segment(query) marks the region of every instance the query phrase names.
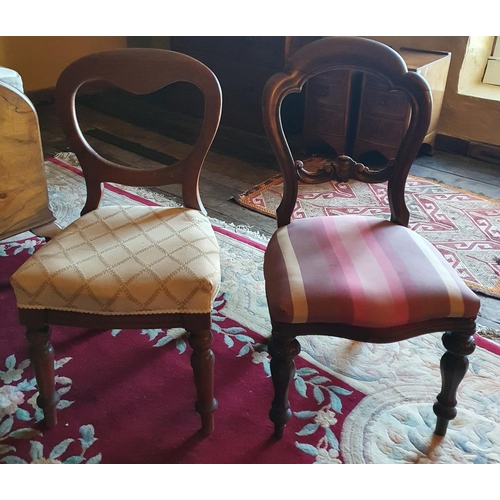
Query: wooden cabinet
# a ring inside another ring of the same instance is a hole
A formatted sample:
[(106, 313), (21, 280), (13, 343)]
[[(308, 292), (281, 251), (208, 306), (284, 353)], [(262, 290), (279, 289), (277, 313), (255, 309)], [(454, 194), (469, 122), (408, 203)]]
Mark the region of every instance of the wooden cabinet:
[[(222, 124), (263, 135), (265, 133), (262, 120), (262, 92), (265, 84), (272, 75), (282, 70), (287, 59), (297, 48), (319, 37), (244, 36), (237, 37), (225, 36), (203, 36), (181, 37), (173, 36), (170, 40), (170, 49), (187, 54), (206, 64), (217, 76), (221, 85), (223, 96)], [(303, 103), (297, 95), (286, 100), (283, 111), (287, 128), (301, 127)], [(200, 115), (202, 107), (193, 88), (191, 96), (192, 107), (187, 112)], [(185, 93), (190, 91), (184, 88)]]
[[(336, 154), (348, 154), (363, 162), (363, 155), (375, 153), (387, 159), (393, 157), (402, 139), (409, 120), (409, 105), (404, 95), (389, 96), (385, 82), (373, 76), (363, 77), (360, 73), (347, 71), (328, 72), (314, 77), (305, 85), (305, 91), (299, 94), (293, 93), (286, 97), (282, 106), (282, 117), (284, 129), (288, 137), (292, 136), (304, 138), (306, 153), (324, 153), (325, 148), (334, 149)], [(217, 76), (221, 84), (223, 96), (222, 125), (265, 136), (262, 118), (262, 93), (267, 80), (276, 73), (282, 70), (287, 60), (296, 50), (320, 37), (244, 36), (171, 36), (170, 49), (190, 55), (206, 64)], [(433, 107), (431, 123), (424, 142), (432, 151), (437, 129), (451, 56), (448, 52), (423, 51), (401, 48), (400, 52), (409, 70), (420, 73), (429, 83), (433, 96)], [(154, 100), (155, 106), (199, 117), (203, 115), (203, 100), (200, 92), (192, 85), (177, 83), (158, 92), (162, 95)]]
[(1, 144), (0, 157), (0, 240), (14, 236), (29, 230), (40, 236), (51, 236), (60, 229), (54, 224), (55, 219), (49, 206), (49, 202), (45, 174), (41, 141), (37, 114), (30, 100), (22, 93), (10, 85), (0, 83), (0, 140)]
[[(303, 136), (308, 150), (313, 153), (318, 149), (333, 148), (336, 155), (345, 154), (353, 156), (360, 162), (373, 155), (381, 155), (386, 159), (393, 158), (408, 126), (410, 114), (410, 107), (405, 95), (393, 92), (389, 95), (388, 87), (383, 80), (375, 76), (346, 71), (326, 73), (313, 78), (307, 84)], [(432, 91), (433, 103), (431, 122), (424, 143), (428, 145), (432, 154), (442, 104), (451, 56), (449, 52), (436, 52), (401, 49), (400, 53), (405, 61), (409, 70), (419, 73), (427, 80)]]
[(349, 105), (355, 85), (352, 72), (342, 70), (321, 74), (313, 78), (307, 83), (306, 102), (304, 117), (304, 134), (307, 143), (314, 144), (314, 140), (318, 138), (323, 140), (337, 151), (348, 151), (349, 135), (348, 127), (351, 122), (349, 114)]
[(426, 79), (430, 86), (432, 92), (433, 102), (431, 121), (424, 143), (429, 144), (433, 150), (435, 139), (437, 132), (439, 119), (442, 107), (445, 90), (451, 58), (451, 53), (447, 52), (421, 51), (402, 48), (400, 52), (406, 62), (407, 66), (410, 71), (414, 71), (420, 74)]

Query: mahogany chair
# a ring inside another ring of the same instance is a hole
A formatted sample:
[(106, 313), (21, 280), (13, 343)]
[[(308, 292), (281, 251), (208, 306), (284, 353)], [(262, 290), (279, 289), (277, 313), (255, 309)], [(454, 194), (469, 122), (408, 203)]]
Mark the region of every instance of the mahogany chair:
[[(212, 303), (220, 284), (220, 260), (218, 243), (199, 195), (198, 185), (201, 168), (217, 131), (221, 115), (221, 90), (217, 78), (205, 65), (187, 55), (159, 49), (122, 49), (88, 55), (69, 65), (60, 76), (56, 88), (56, 103), (60, 120), (71, 149), (77, 156), (82, 168), (87, 188), (87, 198), (80, 217), (33, 254), (12, 276), (11, 282), (15, 292), (20, 321), (26, 327), (30, 358), (35, 372), (39, 392), (38, 405), (43, 410), (45, 426), (52, 427), (57, 423), (56, 408), (59, 399), (54, 383), (54, 350), (50, 342), (51, 330), (49, 325), (64, 325), (98, 329), (183, 328), (190, 333), (189, 342), (193, 350), (191, 360), (197, 392), (196, 411), (201, 415), (202, 431), (212, 433), (214, 426), (213, 414), (218, 404), (214, 398), (211, 320)], [(81, 131), (75, 109), (75, 98), (78, 90), (85, 82), (102, 82), (98, 85), (113, 86), (135, 94), (150, 94), (178, 80), (195, 84), (205, 96), (204, 116), (198, 141), (188, 156), (174, 164), (151, 169), (141, 169), (120, 165), (102, 157), (88, 144)], [(142, 206), (99, 206), (103, 181), (132, 186), (150, 187), (177, 183), (182, 185), (183, 207), (173, 208)]]
[[(449, 421), (456, 416), (456, 391), (468, 368), (467, 356), (474, 351), (475, 320), (479, 309), (479, 300), (435, 248), (423, 238), (408, 228), (409, 212), (405, 203), (405, 184), (409, 170), (417, 154), (429, 125), (432, 97), (428, 84), (418, 73), (408, 71), (401, 56), (386, 45), (367, 39), (352, 37), (332, 37), (315, 41), (296, 52), (288, 61), (283, 71), (271, 77), (265, 87), (263, 97), (264, 124), (282, 173), (284, 184), (283, 198), (277, 210), (277, 229), (266, 250), (264, 264), (267, 300), (272, 324), (272, 337), (269, 345), (272, 378), (275, 392), (270, 413), (277, 439), (283, 435), (285, 425), (292, 415), (288, 399), (289, 386), (295, 374), (294, 358), (301, 350), (296, 337), (304, 335), (326, 335), (373, 343), (390, 343), (433, 332), (445, 332), (442, 338), (446, 351), (441, 360), (442, 387), (433, 408), (437, 419), (435, 434), (445, 435)], [(284, 98), (291, 92), (300, 92), (305, 83), (316, 74), (337, 70), (351, 70), (381, 77), (401, 100), (401, 92), (408, 97), (411, 108), (411, 118), (397, 155), (379, 168), (368, 167), (343, 154), (327, 163), (317, 171), (308, 171), (302, 161), (295, 161), (282, 128), (280, 108)], [(291, 220), (296, 201), (299, 181), (318, 182), (332, 178), (342, 182), (351, 179), (367, 183), (388, 182), (388, 200), (391, 214), (390, 221), (370, 216), (349, 215), (317, 217)]]

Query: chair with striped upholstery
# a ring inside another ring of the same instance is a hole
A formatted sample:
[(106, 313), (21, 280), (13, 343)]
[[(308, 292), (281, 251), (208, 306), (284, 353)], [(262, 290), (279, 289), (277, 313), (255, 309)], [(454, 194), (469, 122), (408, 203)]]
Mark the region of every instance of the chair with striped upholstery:
[[(203, 64), (187, 55), (160, 49), (137, 48), (113, 50), (87, 55), (69, 65), (59, 77), (56, 88), (56, 103), (60, 121), (72, 151), (77, 155), (86, 181), (87, 198), (80, 217), (38, 250), (13, 274), (11, 281), (16, 297), (20, 321), (27, 329), (30, 357), (36, 377), (39, 393), (37, 403), (44, 413), (44, 423), (49, 428), (56, 425), (59, 394), (55, 389), (54, 372), (54, 350), (50, 342), (52, 325), (63, 325), (94, 329), (129, 329), (183, 328), (190, 333), (189, 343), (193, 349), (191, 359), (197, 395), (196, 410), (201, 416), (202, 430), (207, 434), (214, 430), (214, 412), (218, 405), (214, 397), (214, 356), (212, 351), (211, 312), (220, 284), (220, 258), (218, 242), (199, 195), (200, 172), (219, 125), (222, 107), (221, 87), (214, 73)], [(98, 86), (117, 88), (138, 95), (151, 93), (178, 81), (188, 82), (199, 88), (205, 100), (204, 114), (198, 139), (187, 156), (175, 163), (152, 168), (124, 165), (103, 158), (86, 140), (78, 120), (75, 102), (77, 93), (82, 86), (96, 82)], [(157, 206), (99, 206), (104, 182), (146, 187), (180, 184), (182, 188), (183, 206), (176, 208)]]
[[(267, 300), (272, 324), (272, 338), (269, 345), (272, 377), (275, 391), (270, 413), (275, 429), (275, 436), (280, 438), (292, 414), (288, 399), (289, 386), (295, 373), (294, 357), (301, 351), (296, 337), (304, 335), (327, 335), (365, 342), (390, 343), (433, 332), (444, 332), (443, 341), (446, 351), (441, 360), (442, 387), (433, 408), (437, 419), (435, 434), (445, 435), (449, 422), (456, 416), (456, 391), (468, 368), (467, 356), (474, 351), (475, 322), (480, 302), (436, 248), (408, 227), (409, 213), (405, 203), (405, 183), (410, 168), (419, 150), (430, 122), (432, 96), (428, 84), (419, 74), (409, 71), (399, 54), (384, 44), (359, 37), (329, 37), (313, 42), (296, 52), (288, 61), (283, 71), (272, 76), (267, 83), (263, 95), (263, 112), (265, 128), (281, 169), (284, 185), (283, 198), (277, 210), (277, 229), (266, 250), (264, 264)], [(384, 164), (375, 166), (359, 163), (349, 156), (350, 150), (343, 151), (317, 171), (308, 171), (302, 162), (294, 159), (281, 123), (281, 103), (288, 94), (301, 91), (307, 81), (318, 74), (337, 70), (348, 70), (360, 75), (368, 74), (383, 79), (396, 95), (406, 94), (411, 110), (411, 117), (397, 154)], [(352, 179), (362, 182), (387, 182), (391, 220), (359, 215), (322, 216), (292, 220), (299, 182), (316, 182), (332, 178), (342, 182)]]

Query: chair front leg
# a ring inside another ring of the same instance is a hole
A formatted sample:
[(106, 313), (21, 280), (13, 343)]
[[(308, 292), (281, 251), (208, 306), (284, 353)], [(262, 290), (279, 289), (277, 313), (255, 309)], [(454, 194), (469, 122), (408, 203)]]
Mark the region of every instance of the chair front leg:
[(273, 335), (268, 346), (268, 351), (271, 357), (270, 366), (272, 378), (274, 386), (274, 397), (269, 414), (269, 416), (275, 427), (274, 432), (274, 436), (278, 439), (282, 438), (285, 426), (292, 415), (288, 399), (289, 388), (295, 374), (295, 365), (294, 358), (299, 354), (301, 349), (299, 343), (294, 337), (290, 338), (279, 337), (273, 329)]
[(60, 398), (55, 389), (54, 366), (54, 349), (50, 343), (51, 331), (50, 326), (46, 326), (36, 329), (32, 328), (28, 328), (26, 332), (26, 337), (29, 344), (29, 356), (36, 378), (39, 394), (37, 401), (38, 406), (43, 410), (44, 416), (44, 424), (49, 428), (54, 427), (57, 423), (57, 412), (56, 408)]
[(202, 422), (202, 429), (205, 434), (209, 434), (213, 432), (214, 428), (214, 413), (218, 405), (214, 395), (214, 354), (211, 348), (213, 336), (210, 330), (201, 330), (197, 331), (191, 331), (189, 338), (189, 343), (193, 350), (191, 358), (191, 364), (193, 369), (197, 395), (197, 401), (195, 405), (196, 411), (200, 414)]
[(442, 388), (433, 407), (434, 412), (437, 417), (437, 421), (435, 430), (435, 434), (443, 437), (446, 433), (449, 421), (455, 418), (457, 411), (455, 407), (457, 403), (456, 396), (457, 390), (467, 371), (469, 364), (467, 356), (474, 352), (476, 345), (473, 335), (475, 328), (470, 332), (448, 332), (443, 335), (442, 340), (447, 352), (442, 356), (441, 361)]

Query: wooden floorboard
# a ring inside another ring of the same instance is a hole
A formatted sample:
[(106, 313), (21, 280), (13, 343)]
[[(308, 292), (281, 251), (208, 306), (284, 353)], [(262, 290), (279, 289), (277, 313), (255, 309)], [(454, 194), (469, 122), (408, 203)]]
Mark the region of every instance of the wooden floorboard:
[(492, 184), (500, 187), (500, 165), (483, 161), (438, 150), (433, 156), (418, 156), (414, 163), (423, 166), (439, 171), (451, 173), (462, 177)]
[[(269, 237), (276, 229), (275, 219), (241, 207), (232, 198), (277, 174), (276, 165), (262, 161), (262, 154), (258, 161), (246, 160), (244, 153), (233, 159), (212, 149), (207, 158), (200, 180), (200, 195), (211, 217), (231, 224), (247, 226)], [(181, 158), (189, 152), (191, 147), (175, 139), (93, 110), (82, 105), (77, 110), (85, 133), (96, 129), (117, 138), (112, 144), (87, 135), (89, 141), (97, 151), (110, 159), (132, 166), (139, 165), (142, 169), (158, 166), (158, 161), (144, 156), (150, 150), (174, 158)], [(431, 179), (500, 200), (500, 165), (485, 162), (437, 150), (433, 156), (419, 156), (409, 172), (417, 176)], [(46, 104), (37, 108), (45, 156), (51, 156), (61, 151), (69, 151), (53, 106)], [(480, 323), (488, 328), (500, 330), (500, 300), (481, 295)], [(180, 192), (177, 187), (165, 186), (158, 190), (176, 201), (180, 201)], [(152, 154), (156, 159), (164, 157)]]
[(500, 199), (500, 166), (444, 152), (437, 151), (434, 156), (418, 157), (410, 169), (410, 173), (416, 176), (432, 179), (451, 186), (463, 189), (491, 198)]

